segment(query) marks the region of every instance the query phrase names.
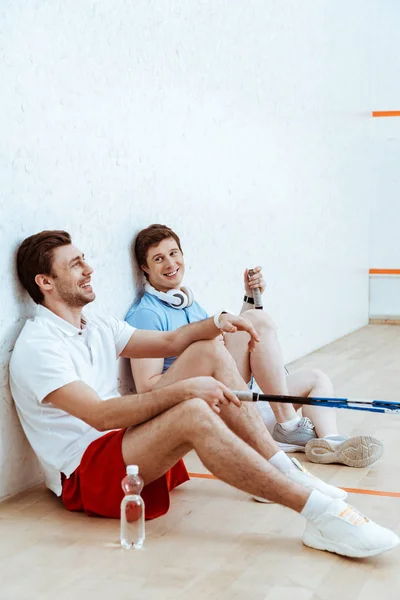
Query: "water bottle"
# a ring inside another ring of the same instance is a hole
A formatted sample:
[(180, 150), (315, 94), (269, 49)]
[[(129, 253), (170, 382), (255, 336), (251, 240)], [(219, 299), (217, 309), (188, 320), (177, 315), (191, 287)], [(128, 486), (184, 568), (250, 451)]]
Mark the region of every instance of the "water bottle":
[(144, 483), (142, 479), (139, 475), (139, 469), (137, 465), (128, 465), (126, 471), (127, 474), (122, 481), (122, 488), (125, 494), (121, 504), (121, 520), (120, 541), (122, 546), (127, 549), (133, 548), (138, 549), (142, 547), (145, 539), (145, 511), (144, 502), (140, 494), (143, 488)]

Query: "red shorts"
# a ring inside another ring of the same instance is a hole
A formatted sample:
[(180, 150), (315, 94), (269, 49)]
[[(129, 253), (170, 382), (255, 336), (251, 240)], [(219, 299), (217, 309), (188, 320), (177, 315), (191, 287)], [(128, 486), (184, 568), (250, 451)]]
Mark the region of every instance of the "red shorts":
[[(82, 511), (91, 516), (98, 516), (116, 518), (120, 518), (120, 505), (124, 495), (121, 485), (122, 480), (126, 474), (126, 468), (122, 455), (122, 441), (125, 429), (107, 433), (90, 444), (83, 455), (80, 464), (68, 479), (62, 476), (62, 501), (67, 509), (73, 511)], [(163, 476), (147, 485), (143, 488), (142, 495), (145, 505), (145, 519), (154, 519), (166, 513), (170, 507), (169, 491), (188, 480), (189, 476), (182, 459)]]

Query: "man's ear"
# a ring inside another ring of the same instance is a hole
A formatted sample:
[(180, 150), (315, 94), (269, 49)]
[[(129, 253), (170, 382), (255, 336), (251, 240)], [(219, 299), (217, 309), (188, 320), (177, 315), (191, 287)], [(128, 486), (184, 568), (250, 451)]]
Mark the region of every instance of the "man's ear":
[(141, 270), (144, 272), (148, 274), (149, 272), (149, 270), (147, 266), (145, 265), (140, 265)]
[(49, 275), (39, 274), (35, 276), (35, 282), (42, 291), (49, 291), (53, 289), (53, 284), (52, 279)]

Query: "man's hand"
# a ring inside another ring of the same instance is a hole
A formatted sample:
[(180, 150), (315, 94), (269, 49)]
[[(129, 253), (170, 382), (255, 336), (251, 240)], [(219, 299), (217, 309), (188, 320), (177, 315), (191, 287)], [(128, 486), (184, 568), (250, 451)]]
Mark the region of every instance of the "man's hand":
[(249, 276), (249, 271), (247, 268), (244, 273), (244, 284), (246, 295), (252, 297), (254, 288), (259, 288), (262, 295), (266, 289), (266, 284), (263, 278), (261, 266), (258, 266), (253, 269), (255, 275)]
[(231, 403), (240, 406), (241, 402), (231, 390), (222, 383), (212, 377), (206, 376), (201, 376), (185, 380), (186, 388), (189, 393), (191, 398), (200, 398), (207, 402), (214, 412), (218, 414), (220, 413), (220, 405), (227, 405)]
[(254, 351), (257, 343), (260, 339), (250, 320), (245, 318), (227, 313), (224, 313), (219, 316), (219, 320), (220, 328), (223, 332), (228, 333), (234, 333), (238, 331), (243, 331), (247, 332), (250, 336), (250, 340), (248, 346), (250, 352)]

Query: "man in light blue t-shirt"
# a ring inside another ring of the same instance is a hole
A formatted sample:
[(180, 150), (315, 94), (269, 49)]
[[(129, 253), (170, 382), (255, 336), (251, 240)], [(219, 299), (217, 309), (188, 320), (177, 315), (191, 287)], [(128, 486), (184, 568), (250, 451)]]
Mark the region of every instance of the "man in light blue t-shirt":
[[(170, 331), (178, 329), (179, 327), (205, 319), (209, 316), (203, 308), (195, 301), (190, 305), (178, 310), (172, 306), (164, 302), (148, 291), (145, 292), (141, 299), (133, 304), (126, 316), (125, 320), (133, 326), (140, 329), (166, 331)], [(164, 373), (173, 363), (176, 357), (169, 357), (164, 359), (162, 373)], [(159, 359), (156, 359), (159, 365)]]
[[(136, 259), (146, 278), (144, 295), (132, 305), (126, 316), (126, 322), (137, 328), (150, 330), (171, 331), (184, 325), (208, 318), (207, 312), (194, 300), (192, 291), (182, 285), (185, 268), (180, 241), (176, 233), (164, 225), (155, 224), (141, 231), (136, 238), (135, 247)], [(286, 374), (274, 323), (266, 311), (254, 310), (253, 290), (258, 287), (263, 294), (265, 286), (260, 267), (256, 267), (252, 275), (246, 270), (244, 276), (245, 294), (241, 314), (246, 313), (246, 318), (251, 320), (262, 340), (253, 353), (248, 351), (246, 334), (225, 335), (220, 341), (230, 352), (243, 379), (248, 382), (254, 377), (263, 392), (281, 395), (333, 397), (333, 387), (328, 377), (317, 369), (306, 369)], [(272, 436), (284, 451), (304, 451), (310, 461), (320, 463), (340, 463), (355, 467), (363, 467), (374, 463), (383, 454), (383, 447), (380, 441), (368, 436), (347, 437), (339, 434), (337, 427), (336, 411), (318, 407), (303, 406), (301, 417), (293, 405), (287, 404), (271, 403), (273, 422)], [(131, 361), (132, 372), (138, 392), (149, 391), (192, 376), (201, 375), (198, 371), (198, 359), (190, 354), (191, 349), (179, 357), (144, 359), (135, 359)]]

